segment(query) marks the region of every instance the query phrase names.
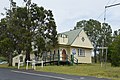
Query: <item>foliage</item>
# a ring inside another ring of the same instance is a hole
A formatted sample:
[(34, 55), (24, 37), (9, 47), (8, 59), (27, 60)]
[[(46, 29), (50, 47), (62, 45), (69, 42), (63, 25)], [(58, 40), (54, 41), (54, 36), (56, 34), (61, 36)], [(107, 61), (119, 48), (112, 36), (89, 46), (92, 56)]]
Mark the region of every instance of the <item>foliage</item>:
[[(9, 62), (10, 64), (8, 65), (12, 65), (12, 60), (11, 62), (12, 58), (11, 60), (12, 55), (11, 54), (14, 50), (14, 40), (11, 32), (12, 30), (7, 23), (8, 23), (6, 18), (2, 18), (4, 19), (1, 19), (0, 24), (0, 34), (1, 32), (0, 37), (0, 47), (1, 53), (5, 53), (1, 55), (5, 56), (3, 57), (7, 57), (8, 60), (9, 58)], [(11, 31), (10, 32), (10, 30), (11, 30)]]
[[(6, 17), (2, 19), (1, 18), (0, 25), (0, 47), (1, 53), (4, 53), (4, 55), (8, 54), (10, 56), (9, 59), (12, 59), (13, 54), (12, 53), (16, 50), (19, 55), (22, 51), (26, 52), (26, 60), (30, 60), (30, 53), (32, 50), (33, 52), (36, 47), (37, 49), (38, 54), (42, 52), (44, 50), (46, 50), (51, 47), (55, 47), (57, 42), (57, 36), (56, 25), (54, 20), (53, 15), (51, 10), (47, 10), (42, 7), (37, 6), (37, 4), (33, 3), (30, 2), (30, 0), (28, 1), (29, 2), (25, 1), (27, 6), (23, 7), (16, 6), (16, 3), (14, 2), (12, 2), (11, 9), (6, 9)], [(12, 60), (8, 60), (10, 61)]]
[[(97, 44), (96, 40), (100, 38), (96, 38), (100, 35), (95, 33), (100, 33), (101, 29), (100, 31), (101, 27), (100, 24), (101, 26), (100, 22), (90, 19), (89, 21), (84, 20), (82, 21), (77, 22), (75, 29), (80, 28), (82, 28), (83, 27), (87, 34), (89, 38), (93, 44), (94, 48)], [(93, 36), (93, 37), (92, 38), (92, 36)]]
[(109, 47), (109, 56), (111, 56), (111, 62), (112, 66), (120, 66), (120, 35), (118, 36), (117, 36)]
[(100, 22), (96, 20), (90, 19), (91, 20), (86, 21), (88, 20), (84, 20), (77, 22), (76, 27), (73, 28), (75, 29), (80, 28), (84, 28), (85, 31), (92, 43), (94, 47), (95, 61), (96, 62), (97, 62), (96, 53), (98, 47), (103, 47), (101, 46), (107, 47), (109, 44), (110, 42), (111, 44), (112, 38), (111, 39), (112, 34), (112, 30), (110, 26), (111, 25), (109, 25), (106, 23), (102, 23), (102, 26)]
[(119, 34), (120, 36), (120, 29), (116, 30), (115, 29), (113, 36), (114, 37), (118, 36)]
[[(104, 43), (103, 46), (108, 47), (112, 41), (112, 31), (111, 26), (107, 23), (102, 23), (102, 27), (101, 30), (102, 28), (101, 36), (101, 40), (102, 38), (104, 42), (102, 43)], [(101, 45), (102, 45), (102, 44), (101, 43)]]
[(4, 57), (0, 57), (0, 60), (5, 61), (7, 59)]

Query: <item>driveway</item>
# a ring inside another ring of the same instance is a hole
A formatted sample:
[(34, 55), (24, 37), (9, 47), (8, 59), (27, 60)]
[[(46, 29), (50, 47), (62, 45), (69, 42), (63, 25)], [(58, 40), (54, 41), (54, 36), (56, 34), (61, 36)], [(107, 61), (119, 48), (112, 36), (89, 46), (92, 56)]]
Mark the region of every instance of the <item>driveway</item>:
[(0, 80), (109, 80), (111, 79), (99, 78), (93, 77), (79, 76), (67, 75), (63, 74), (59, 74), (47, 72), (39, 72), (31, 70), (25, 70), (11, 69), (6, 69), (0, 68)]

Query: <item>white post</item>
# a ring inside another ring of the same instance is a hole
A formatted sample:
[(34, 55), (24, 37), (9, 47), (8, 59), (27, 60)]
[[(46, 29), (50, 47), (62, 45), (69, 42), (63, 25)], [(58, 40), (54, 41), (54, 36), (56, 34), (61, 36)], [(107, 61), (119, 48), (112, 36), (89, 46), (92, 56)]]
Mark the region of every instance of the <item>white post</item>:
[(26, 70), (28, 70), (28, 63), (29, 61), (27, 59), (26, 63), (27, 61)]
[(43, 61), (41, 61), (41, 66), (43, 69)]
[(34, 70), (36, 70), (36, 66), (34, 64)]
[(35, 65), (35, 61), (34, 59), (32, 64), (34, 71), (36, 69)]
[(20, 59), (18, 62), (18, 70), (20, 67)]
[(32, 70), (34, 67), (34, 63), (32, 59)]

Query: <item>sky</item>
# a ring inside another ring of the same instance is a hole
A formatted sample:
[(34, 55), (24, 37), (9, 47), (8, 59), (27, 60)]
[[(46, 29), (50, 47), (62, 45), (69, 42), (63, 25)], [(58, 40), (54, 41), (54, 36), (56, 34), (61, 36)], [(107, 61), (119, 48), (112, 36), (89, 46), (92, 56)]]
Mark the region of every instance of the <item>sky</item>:
[[(92, 19), (100, 21), (102, 24), (104, 21), (104, 16), (105, 6), (114, 4), (119, 3), (120, 3), (120, 0), (33, 0), (31, 1), (35, 3), (39, 5), (37, 6), (43, 6), (45, 9), (50, 10), (48, 9), (52, 10), (57, 27), (57, 29), (58, 33), (59, 33), (71, 30), (72, 29), (75, 27), (77, 22), (83, 20), (87, 20)], [(113, 31), (116, 30), (120, 29), (120, 5), (112, 7), (106, 9), (106, 18), (105, 22), (107, 22), (112, 27)], [(5, 8), (9, 8), (9, 2), (10, 4), (9, 0), (0, 0), (0, 13), (5, 13), (4, 7)], [(25, 6), (24, 2), (22, 1), (24, 0), (12, 0), (18, 3), (16, 4), (20, 6)], [(1, 18), (4, 16), (0, 15), (0, 19)]]

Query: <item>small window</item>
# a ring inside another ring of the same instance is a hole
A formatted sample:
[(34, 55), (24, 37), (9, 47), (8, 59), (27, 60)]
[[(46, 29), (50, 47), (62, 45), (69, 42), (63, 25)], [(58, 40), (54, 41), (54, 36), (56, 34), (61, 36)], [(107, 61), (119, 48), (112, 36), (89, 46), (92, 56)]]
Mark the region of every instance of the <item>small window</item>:
[(81, 39), (84, 43), (85, 39), (83, 36)]
[(81, 57), (85, 57), (85, 50), (80, 48), (78, 50), (78, 56)]

